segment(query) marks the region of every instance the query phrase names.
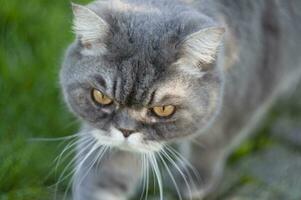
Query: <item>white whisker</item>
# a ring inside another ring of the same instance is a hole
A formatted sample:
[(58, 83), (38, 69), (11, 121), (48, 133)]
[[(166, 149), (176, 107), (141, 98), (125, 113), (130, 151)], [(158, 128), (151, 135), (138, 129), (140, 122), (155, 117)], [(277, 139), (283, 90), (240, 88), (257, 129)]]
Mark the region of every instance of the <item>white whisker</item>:
[[(57, 176), (58, 168), (58, 167), (60, 163), (61, 162), (57, 162), (57, 158), (60, 156), (63, 156), (63, 154), (61, 151), (60, 155), (55, 158), (51, 164), (53, 166), (51, 170), (49, 172), (47, 176), (48, 177), (52, 175), (53, 173), (56, 177)], [(67, 146), (68, 146), (74, 143), (76, 139), (75, 138), (73, 139), (72, 140), (68, 142)], [(70, 148), (66, 149), (68, 147), (66, 147), (62, 150), (65, 151), (70, 150), (68, 149)], [(68, 158), (69, 156), (70, 155), (65, 156)]]
[[(74, 181), (76, 174), (75, 175), (76, 168), (74, 168), (68, 176), (72, 174), (73, 175), (68, 184), (64, 194), (64, 199), (66, 199), (67, 193), (71, 186), (71, 185)], [(88, 149), (88, 148), (89, 147), (85, 148), (85, 150), (79, 152), (76, 156), (74, 160), (76, 161), (80, 156), (82, 154)], [(91, 143), (90, 143), (91, 145), (93, 144)], [(88, 146), (90, 146), (89, 144)]]
[(187, 179), (185, 174), (183, 173), (181, 169), (177, 164), (168, 154), (163, 148), (162, 151), (163, 154), (176, 169), (182, 177), (183, 178), (187, 188), (189, 191), (190, 197), (192, 196), (191, 194), (191, 190), (190, 185)]
[(91, 161), (90, 166), (89, 165), (87, 170), (85, 170), (86, 172), (81, 178), (81, 179), (77, 184), (78, 188), (80, 186), (82, 182), (90, 172), (90, 171), (93, 167), (97, 161), (101, 160), (103, 156), (106, 152), (108, 148), (109, 147), (103, 146), (99, 146), (96, 148), (95, 148), (94, 152), (99, 148), (100, 148), (98, 155), (94, 158), (95, 159)]
[[(54, 162), (56, 162), (55, 171), (57, 171), (58, 167), (62, 161), (62, 164), (65, 160), (66, 159), (76, 150), (75, 148), (71, 150), (70, 149), (74, 147), (80, 143), (81, 143), (85, 144), (89, 142), (89, 138), (87, 137), (83, 137), (78, 140), (74, 141), (74, 140), (69, 143), (55, 159)], [(67, 151), (70, 150), (65, 156), (62, 160), (62, 158), (65, 152)]]
[[(85, 170), (84, 168), (85, 173), (79, 177), (78, 177), (76, 176), (78, 172), (74, 172), (76, 173), (74, 178), (73, 181), (73, 188), (76, 190), (78, 190), (84, 180), (88, 175), (97, 162), (98, 161), (100, 161), (106, 152), (108, 148), (109, 147), (98, 145), (100, 144), (94, 144), (98, 146), (93, 146), (96, 148), (92, 148), (92, 150), (87, 154), (91, 154), (89, 156), (85, 156), (87, 157), (82, 161), (86, 162), (91, 155), (99, 148), (100, 148), (98, 153), (92, 161), (87, 166)], [(81, 178), (78, 181), (76, 180), (79, 178)], [(78, 168), (78, 171), (82, 169)], [(84, 165), (80, 166), (83, 167), (83, 166)]]
[[(193, 180), (191, 173), (190, 175), (189, 169), (194, 173), (193, 174), (199, 184), (201, 183), (202, 179), (199, 173), (191, 163), (182, 155), (173, 148), (169, 146), (166, 146), (166, 150), (168, 150), (170, 154), (171, 153), (180, 163), (181, 161), (181, 165), (186, 168), (186, 169), (188, 173), (192, 180)], [(188, 166), (190, 168), (188, 169), (187, 168)], [(194, 185), (196, 184), (193, 181)]]
[(74, 169), (72, 170), (71, 171), (71, 172), (66, 175), (65, 174), (69, 168), (78, 158), (85, 151), (91, 146), (89, 145), (92, 145), (94, 141), (92, 140), (90, 141), (89, 141), (87, 145), (82, 149), (81, 149), (75, 157), (66, 165), (61, 174), (56, 184), (55, 185), (55, 200), (57, 195), (57, 193), (56, 195), (58, 188), (59, 184), (69, 177), (70, 175), (74, 173)]
[(140, 200), (142, 200), (143, 197), (145, 193), (145, 189), (146, 185), (145, 187), (146, 182), (146, 178), (144, 177), (146, 177), (145, 170), (145, 155), (143, 154), (142, 153), (141, 160), (142, 165), (141, 170), (141, 176), (142, 188), (143, 186), (142, 191), (140, 195)]
[[(75, 181), (75, 177), (79, 174), (79, 170), (89, 157), (94, 150), (97, 143), (95, 140), (92, 140), (91, 143), (82, 149), (80, 150), (82, 151), (78, 152), (74, 159), (73, 158), (72, 162), (77, 161), (82, 154), (86, 151), (88, 150), (88, 152), (86, 156), (83, 159), (67, 176), (73, 175), (71, 179), (68, 184), (67, 188), (64, 195), (64, 199), (66, 196), (66, 194), (70, 187), (71, 183), (74, 183)], [(91, 148), (90, 149), (90, 150), (87, 149)], [(79, 165), (80, 167), (80, 168), (78, 167)]]
[(149, 157), (150, 159), (151, 165), (155, 173), (157, 180), (159, 188), (160, 200), (163, 200), (163, 186), (161, 173), (155, 156), (153, 153), (149, 153)]
[(111, 147), (109, 146), (103, 146), (106, 148), (104, 153), (102, 154), (104, 155), (99, 156), (99, 158), (96, 163), (96, 169), (99, 170), (100, 170), (101, 164), (102, 159), (105, 154), (107, 154), (108, 150), (110, 153)]
[(77, 154), (65, 167), (59, 179), (60, 182), (57, 183), (59, 183), (63, 181), (74, 172), (75, 169), (74, 169), (69, 173), (62, 179), (61, 179), (62, 177), (71, 165), (75, 163), (73, 162), (77, 162), (76, 161), (84, 152), (85, 151), (91, 146), (89, 145), (92, 145), (94, 141), (90, 141), (87, 145), (87, 146), (80, 150), (79, 154), (78, 152)]
[(75, 174), (78, 174), (82, 168), (86, 161), (91, 155), (99, 146), (100, 145), (96, 142), (95, 142), (91, 149), (89, 151), (85, 156), (76, 167), (75, 170)]
[(62, 137), (52, 138), (30, 138), (29, 141), (36, 142), (52, 142), (66, 140), (72, 139), (81, 136), (77, 134), (74, 134), (74, 135)]
[(207, 148), (205, 144), (203, 144), (196, 140), (190, 140), (191, 142), (195, 144), (202, 149), (206, 150)]
[(147, 200), (148, 199), (149, 185), (149, 168), (150, 168), (149, 164), (149, 160), (145, 154), (146, 168), (146, 175), (147, 179), (146, 188), (146, 198), (145, 199)]
[(172, 173), (164, 159), (160, 153), (159, 151), (159, 154), (158, 154), (169, 175), (176, 189), (177, 194), (180, 200), (182, 200), (182, 197), (178, 186)]

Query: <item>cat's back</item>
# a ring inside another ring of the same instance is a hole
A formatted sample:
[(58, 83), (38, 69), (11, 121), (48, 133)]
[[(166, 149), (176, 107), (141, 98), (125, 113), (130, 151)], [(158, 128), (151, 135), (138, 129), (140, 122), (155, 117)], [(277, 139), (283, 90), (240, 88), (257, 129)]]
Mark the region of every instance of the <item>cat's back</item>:
[(283, 85), (287, 85), (294, 79), (299, 79), (301, 75), (301, 59), (300, 55), (301, 49), (301, 37), (299, 36), (301, 31), (301, 1), (295, 0), (282, 1), (270, 0), (260, 0), (244, 1), (234, 0), (230, 1), (216, 0), (211, 2), (209, 6), (215, 8), (211, 10), (204, 7), (204, 0), (194, 1), (197, 8), (202, 12), (206, 12), (210, 15), (214, 16), (227, 26), (227, 33), (225, 39), (225, 69), (229, 80), (228, 93), (231, 99), (236, 96), (237, 102), (241, 102), (241, 107), (247, 108), (245, 102), (248, 102), (251, 111), (256, 106), (265, 101)]
[(237, 104), (229, 107), (236, 107), (239, 113), (243, 110), (246, 114), (254, 111), (261, 106), (264, 102), (269, 101), (280, 94), (285, 90), (294, 89), (293, 85), (301, 76), (301, 59), (300, 55), (301, 49), (301, 38), (299, 35), (301, 31), (301, 26), (300, 22), (301, 18), (301, 2), (297, 0), (280, 1), (272, 0), (237, 1), (239, 0), (225, 1), (217, 0), (219, 12), (224, 18), (228, 27), (229, 32), (226, 36), (226, 49), (236, 56), (226, 69), (228, 78), (230, 83), (226, 89), (228, 93), (225, 100), (230, 106), (235, 95)]
[[(275, 45), (271, 48), (269, 53), (276, 49), (283, 55), (279, 57), (283, 59), (288, 56), (293, 60), (300, 63), (300, 59), (298, 58), (296, 50), (301, 50), (301, 39), (299, 36), (301, 30), (301, 26), (300, 22), (301, 18), (301, 2), (298, 0), (289, 0), (285, 1), (269, 0), (237, 1), (239, 0), (225, 1), (217, 0), (216, 4), (218, 11), (225, 18), (226, 22), (229, 26), (230, 30), (234, 33), (236, 38), (242, 42), (247, 42), (250, 46), (252, 42), (262, 47)], [(258, 44), (263, 41), (263, 44)]]
[[(225, 43), (224, 47), (225, 53), (225, 64), (224, 69), (226, 82), (222, 109), (220, 114), (213, 126), (207, 132), (219, 134), (222, 129), (226, 136), (223, 142), (227, 142), (237, 145), (241, 139), (245, 137), (248, 131), (240, 132), (243, 130), (251, 130), (274, 100), (285, 91), (294, 90), (294, 85), (301, 77), (301, 39), (300, 35), (301, 31), (301, 1), (297, 0), (280, 1), (274, 0), (254, 0), (250, 1), (230, 0), (230, 1), (218, 0), (210, 1), (202, 0), (191, 1), (198, 10), (214, 17), (222, 22), (226, 27)], [(240, 135), (237, 140), (231, 140), (240, 133), (245, 133)], [(210, 9), (205, 6), (207, 1)]]

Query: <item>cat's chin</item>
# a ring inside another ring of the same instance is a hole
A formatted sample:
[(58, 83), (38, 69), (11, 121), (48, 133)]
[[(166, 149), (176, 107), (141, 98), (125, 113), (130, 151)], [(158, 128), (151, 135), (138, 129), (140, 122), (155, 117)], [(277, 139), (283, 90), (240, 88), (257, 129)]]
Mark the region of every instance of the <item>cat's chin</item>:
[(120, 131), (113, 127), (112, 127), (109, 133), (104, 133), (104, 131), (97, 129), (93, 130), (91, 133), (92, 135), (100, 145), (105, 146), (114, 147), (124, 151), (128, 151), (133, 152), (145, 154), (156, 152), (158, 152), (163, 148), (163, 144), (159, 143), (160, 142), (144, 140), (143, 137), (142, 133), (138, 132), (134, 133), (127, 137), (124, 137), (124, 136)]

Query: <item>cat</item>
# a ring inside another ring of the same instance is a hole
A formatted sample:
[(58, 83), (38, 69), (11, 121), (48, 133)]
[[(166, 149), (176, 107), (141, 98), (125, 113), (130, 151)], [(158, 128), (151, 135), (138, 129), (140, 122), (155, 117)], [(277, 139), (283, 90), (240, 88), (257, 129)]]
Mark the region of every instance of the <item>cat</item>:
[[(230, 153), (248, 136), (275, 99), (286, 91), (292, 89), (300, 78), (301, 72), (301, 24), (301, 2), (297, 0), (278, 1), (274, 0), (230, 1), (213, 0), (100, 0), (86, 5), (71, 4), (74, 16), (73, 28), (76, 38), (67, 50), (60, 74), (60, 81), (65, 101), (70, 109), (82, 122), (82, 127), (79, 133), (73, 189), (73, 200), (126, 200), (134, 195), (142, 178), (147, 185), (148, 173), (155, 172), (160, 190), (160, 200), (164, 199), (163, 186), (173, 186), (180, 199), (202, 199), (215, 191), (222, 177), (224, 165)], [(165, 173), (159, 168), (159, 162), (166, 168)], [(169, 184), (161, 179), (170, 175)], [(172, 171), (168, 165), (175, 166)]]

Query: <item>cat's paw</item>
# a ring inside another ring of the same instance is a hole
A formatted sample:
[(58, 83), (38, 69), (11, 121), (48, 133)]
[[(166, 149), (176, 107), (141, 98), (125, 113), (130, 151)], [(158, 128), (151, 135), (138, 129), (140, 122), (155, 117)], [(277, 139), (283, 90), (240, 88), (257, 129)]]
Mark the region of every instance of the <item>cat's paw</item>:
[(184, 196), (183, 194), (185, 200), (202, 200), (207, 196), (207, 192), (206, 194), (205, 190), (193, 190), (195, 191), (188, 192), (184, 192)]
[(118, 194), (109, 192), (109, 191), (102, 190), (95, 193), (95, 199), (100, 200), (127, 200), (128, 198), (126, 197), (127, 195)]
[[(175, 194), (179, 194), (180, 193), (184, 200), (202, 200), (215, 193), (222, 177), (222, 168), (219, 168), (219, 170), (205, 169), (204, 168), (201, 170), (197, 169), (196, 168), (194, 172), (189, 172), (189, 174), (183, 173), (184, 176), (177, 176), (175, 177), (175, 181), (180, 191), (176, 191), (175, 184), (172, 180), (168, 180), (169, 189), (175, 192)], [(184, 170), (180, 169), (184, 172), (187, 171), (188, 168), (186, 166)], [(185, 179), (182, 177), (186, 177)], [(176, 172), (173, 173), (176, 174)]]
[[(193, 178), (191, 174), (189, 178), (186, 174), (182, 174), (186, 177), (186, 180), (184, 180), (183, 176), (175, 176), (175, 181), (172, 181), (169, 176), (165, 176), (166, 187), (169, 191), (173, 191), (174, 195), (178, 195), (179, 198), (181, 195), (181, 199), (190, 200), (202, 200), (206, 197), (211, 189), (211, 187), (209, 187), (210, 183), (210, 181), (206, 180), (206, 183), (200, 176), (199, 179), (198, 179), (194, 177)], [(206, 188), (210, 188), (210, 189), (204, 189)]]
[(214, 176), (216, 177), (211, 177), (211, 178), (206, 180), (206, 182), (202, 182), (201, 184), (197, 184), (189, 188), (185, 187), (187, 189), (183, 189), (181, 193), (182, 193), (185, 200), (201, 200), (206, 199), (209, 197), (214, 197), (214, 195), (218, 188), (220, 182), (221, 176)]

